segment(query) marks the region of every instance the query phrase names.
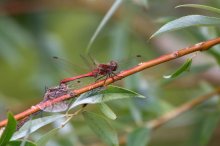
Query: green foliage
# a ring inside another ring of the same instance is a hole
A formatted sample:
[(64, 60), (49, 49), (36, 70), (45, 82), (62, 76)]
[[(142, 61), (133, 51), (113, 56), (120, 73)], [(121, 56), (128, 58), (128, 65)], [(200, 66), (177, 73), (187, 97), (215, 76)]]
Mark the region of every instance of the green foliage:
[(164, 25), (149, 38), (152, 38), (160, 34), (167, 32), (183, 29), (188, 27), (197, 26), (210, 26), (219, 25), (220, 23), (220, 18), (204, 16), (200, 15), (188, 15), (190, 16), (185, 16), (174, 20), (169, 22)]
[(11, 141), (6, 145), (9, 146), (38, 146), (36, 144), (30, 141), (25, 141), (25, 144), (23, 144), (24, 142), (20, 140), (14, 140), (16, 141)]
[[(216, 111), (208, 112), (207, 111), (203, 111), (198, 119), (198, 123), (195, 129), (194, 130), (194, 134), (192, 138), (192, 145), (207, 146), (210, 141), (211, 137), (213, 134), (213, 133), (217, 127), (220, 120), (220, 115), (219, 117), (220, 112), (219, 109), (216, 109)], [(205, 112), (205, 115), (207, 116), (204, 116), (204, 112)]]
[(151, 130), (147, 128), (143, 127), (139, 128), (136, 129), (128, 135), (127, 146), (147, 146), (148, 142), (149, 143), (151, 135), (150, 137), (150, 135), (151, 131), (150, 133)]
[(219, 65), (220, 65), (220, 52), (213, 49), (214, 50), (209, 50), (208, 52), (214, 57)]
[(104, 17), (95, 31), (93, 35), (90, 40), (86, 50), (86, 53), (89, 53), (90, 49), (96, 38), (100, 32), (112, 16), (121, 4), (123, 1), (124, 0), (116, 0), (109, 10)]
[(100, 105), (99, 103), (99, 107), (103, 114), (110, 119), (114, 120), (118, 117), (116, 115), (108, 105), (104, 103), (101, 103)]
[(4, 146), (7, 145), (10, 140), (16, 129), (16, 121), (13, 115), (11, 114), (13, 113), (8, 113), (8, 122), (6, 127), (4, 131), (1, 136), (0, 141), (0, 146)]
[(56, 128), (54, 129), (53, 129), (45, 134), (38, 140), (36, 141), (36, 145), (39, 146), (45, 146), (46, 145), (48, 141), (56, 135), (60, 129), (61, 128)]
[[(131, 0), (133, 1), (116, 0), (112, 3), (107, 1), (100, 3), (96, 1), (70, 3), (75, 9), (65, 9), (65, 4), (63, 5), (65, 10), (55, 7), (51, 4), (52, 11), (47, 10), (51, 3), (46, 4), (43, 11), (36, 5), (36, 11), (26, 10), (17, 11), (17, 9), (9, 10), (5, 9), (5, 15), (0, 18), (0, 59), (1, 73), (0, 98), (1, 102), (0, 109), (1, 114), (11, 106), (15, 111), (19, 107), (19, 112), (31, 105), (42, 100), (44, 86), (58, 85), (59, 80), (72, 74), (67, 74), (63, 68), (51, 62), (51, 56), (60, 56), (80, 65), (84, 64), (79, 60), (79, 54), (90, 53), (96, 59), (105, 62), (112, 60), (122, 60), (128, 56), (142, 55), (148, 60), (170, 52), (166, 47), (178, 49), (184, 41), (184, 46), (220, 36), (219, 30), (220, 18), (214, 16), (194, 15), (182, 16), (193, 11), (175, 10), (170, 8), (174, 4), (167, 1)], [(164, 64), (150, 69), (122, 80), (116, 83), (120, 87), (110, 86), (93, 90), (78, 97), (70, 107), (72, 114), (65, 114), (46, 116), (29, 121), (18, 131), (13, 135), (12, 139), (24, 138), (23, 140), (10, 141), (7, 145), (46, 145), (49, 140), (55, 144), (66, 145), (95, 145), (92, 135), (85, 123), (94, 131), (99, 138), (109, 145), (118, 145), (117, 133), (127, 137), (127, 146), (142, 146), (149, 145), (182, 146), (192, 138), (193, 145), (207, 145), (210, 140), (219, 120), (218, 98), (213, 98), (198, 108), (198, 113), (190, 112), (191, 117), (181, 119), (181, 122), (174, 120), (168, 126), (157, 131), (158, 133), (154, 135), (150, 129), (134, 127), (144, 127), (146, 122), (174, 109), (194, 97), (214, 90), (207, 91), (208, 87), (202, 88), (198, 87), (199, 75), (215, 66), (214, 62), (201, 55), (203, 61), (197, 60), (200, 55), (193, 60), (195, 63), (194, 74), (188, 74), (177, 80), (170, 80), (165, 84), (159, 84), (165, 80), (160, 77), (163, 72), (172, 72), (173, 68)], [(209, 12), (220, 13), (218, 1), (205, 1), (210, 6), (195, 4), (180, 5), (179, 1), (175, 3), (181, 8), (195, 8), (192, 13)], [(157, 18), (161, 18), (163, 23), (168, 22), (153, 34), (151, 38), (167, 32), (174, 32), (167, 37), (148, 43), (143, 39), (154, 32)], [(176, 78), (189, 69), (193, 59), (188, 59), (185, 63), (170, 75), (164, 78)], [(219, 46), (215, 47), (207, 52), (220, 64)], [(95, 113), (83, 112), (84, 122), (80, 116), (80, 112), (75, 115), (75, 111), (83, 104), (94, 105), (86, 106), (86, 110), (90, 110)], [(59, 124), (60, 119), (67, 119), (69, 126), (66, 131), (53, 125)], [(13, 130), (4, 135), (4, 143), (9, 142)], [(143, 61), (136, 63), (120, 64), (119, 68), (134, 66)], [(209, 76), (205, 79), (213, 78), (209, 82), (213, 87), (219, 83), (212, 84), (215, 76)], [(108, 119), (96, 114), (101, 111)], [(124, 134), (131, 129), (135, 130), (128, 135)], [(34, 139), (36, 144), (25, 139)], [(55, 136), (60, 129), (59, 139)], [(70, 86), (77, 89), (78, 85)], [(191, 27), (199, 29), (185, 29)], [(179, 18), (172, 20), (166, 18)], [(115, 120), (108, 123), (109, 119)], [(39, 133), (44, 135), (39, 138)], [(186, 30), (179, 32), (174, 30)], [(106, 11), (103, 16), (99, 15)], [(181, 136), (178, 135), (181, 129)], [(30, 2), (32, 6), (36, 4)], [(74, 117), (69, 123), (70, 118)], [(195, 131), (191, 132), (194, 127)]]
[(131, 99), (132, 100), (127, 101), (129, 102), (129, 107), (131, 114), (131, 115), (133, 118), (136, 124), (139, 125), (143, 124), (143, 116), (140, 109), (135, 103), (135, 101)]
[(183, 4), (185, 5), (180, 5), (175, 8), (177, 8), (188, 7), (201, 9), (206, 10), (212, 12), (214, 12), (220, 14), (220, 9), (213, 7), (204, 5), (194, 4)]
[(14, 140), (16, 140), (20, 138), (24, 137), (28, 134), (30, 134), (34, 132), (40, 128), (53, 122), (66, 116), (65, 114), (62, 114), (58, 115), (54, 115), (45, 117), (32, 120), (31, 120), (27, 122), (16, 132), (15, 133), (12, 138)]
[(173, 73), (170, 75), (162, 76), (166, 79), (169, 79), (174, 78), (182, 74), (183, 72), (188, 71), (189, 71), (192, 63), (192, 57), (191, 59), (187, 59), (186, 62)]
[(96, 135), (101, 138), (104, 142), (110, 146), (118, 146), (118, 140), (116, 131), (114, 130), (110, 124), (111, 123), (108, 123), (106, 119), (105, 119), (101, 116), (91, 112), (83, 112), (83, 115), (86, 122)]
[[(204, 37), (206, 39), (210, 39), (218, 37), (219, 33), (218, 35), (218, 29), (214, 27), (208, 27), (210, 28), (205, 28), (201, 29), (201, 32), (200, 30), (202, 37)], [(220, 48), (218, 44), (217, 46), (215, 46), (211, 49), (207, 51), (216, 61), (220, 66)]]
[(102, 88), (98, 89), (92, 90), (79, 96), (76, 100), (70, 107), (70, 109), (74, 108), (79, 105), (86, 104), (93, 104), (105, 102), (118, 99), (129, 98), (134, 97), (145, 98), (144, 96), (124, 88), (113, 86), (108, 86), (107, 89), (103, 90)]

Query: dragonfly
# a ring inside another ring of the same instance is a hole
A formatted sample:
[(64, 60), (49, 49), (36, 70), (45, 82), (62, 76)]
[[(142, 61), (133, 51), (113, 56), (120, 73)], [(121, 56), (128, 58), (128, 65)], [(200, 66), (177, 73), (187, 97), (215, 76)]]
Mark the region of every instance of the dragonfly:
[[(110, 78), (114, 79), (113, 76), (117, 76), (116, 71), (120, 70), (119, 69), (119, 65), (117, 61), (111, 60), (111, 61), (107, 63), (103, 63), (99, 64), (95, 62), (93, 58), (90, 55), (89, 57), (92, 63), (93, 63), (92, 66), (94, 67), (91, 67), (91, 63), (83, 56), (81, 56), (82, 60), (84, 60), (84, 61), (89, 68), (91, 68), (91, 71), (87, 73), (79, 75), (78, 75), (71, 77), (65, 78), (60, 81), (60, 84), (65, 84), (74, 81), (78, 80), (77, 81), (80, 82), (79, 79), (85, 78), (88, 77), (94, 77), (96, 80), (97, 81), (105, 77), (105, 82), (107, 78), (112, 77)], [(52, 57), (55, 59), (59, 59), (64, 61), (65, 60), (58, 57)], [(141, 55), (136, 55), (136, 58), (141, 58)], [(67, 62), (69, 62), (68, 60)]]
[(103, 64), (98, 64), (97, 67), (90, 72), (85, 74), (80, 75), (72, 77), (66, 78), (60, 81), (60, 84), (64, 84), (69, 82), (77, 80), (82, 78), (91, 77), (98, 78), (95, 80), (100, 80), (101, 78), (106, 77), (106, 79), (110, 77), (112, 77), (118, 75), (114, 72), (116, 71), (118, 67), (118, 63), (115, 61), (110, 61), (109, 63)]
[(54, 99), (67, 94), (71, 92), (70, 91), (69, 87), (65, 84), (62, 84), (60, 85), (48, 88), (46, 88), (46, 92), (45, 92), (43, 101), (38, 104), (38, 106), (41, 110), (22, 119), (22, 121), (21, 119), (17, 125), (16, 130), (18, 130), (28, 121), (32, 119), (32, 117), (37, 115), (41, 113), (43, 112), (41, 111), (50, 112), (60, 112), (65, 111), (69, 108), (69, 104), (70, 105), (68, 101), (63, 101), (58, 103), (52, 104), (46, 107), (42, 106), (43, 103), (46, 102), (50, 101)]
[(48, 112), (59, 112), (66, 111), (68, 109), (69, 105), (68, 101), (63, 101), (58, 103), (52, 104), (52, 102), (50, 106), (46, 107), (41, 106), (42, 103), (50, 101), (56, 98), (67, 94), (70, 93), (70, 89), (69, 89), (68, 85), (64, 84), (60, 84), (60, 85), (48, 88), (46, 88), (46, 92), (45, 92), (43, 101), (39, 104), (38, 105), (41, 110)]
[(18, 121), (18, 122), (16, 126), (16, 131), (18, 131), (25, 123), (33, 118), (33, 116), (35, 116), (41, 113), (41, 111), (39, 111), (37, 112), (32, 114)]
[[(45, 92), (43, 101), (39, 104), (38, 105), (41, 110), (47, 112), (60, 112), (68, 110), (70, 104), (68, 101), (64, 101), (57, 103), (51, 103), (51, 106), (44, 107), (43, 108), (42, 103), (50, 101), (56, 98), (69, 93), (70, 91), (69, 84), (66, 83), (77, 80), (77, 83), (80, 83), (79, 79), (87, 77), (93, 77), (98, 79), (96, 80), (102, 79), (100, 78), (106, 77), (106, 80), (108, 77), (112, 77), (117, 74), (114, 72), (116, 71), (118, 67), (118, 63), (115, 61), (110, 61), (109, 63), (103, 64), (98, 64), (97, 67), (90, 72), (88, 73), (72, 77), (61, 80), (59, 85), (54, 87), (46, 88), (46, 92)], [(59, 59), (68, 63), (69, 63), (69, 61), (65, 61), (64, 59), (56, 57), (52, 57), (55, 59)], [(85, 61), (87, 61), (86, 59), (81, 56)], [(89, 66), (90, 66), (88, 62), (85, 62)], [(95, 64), (94, 61), (93, 63)]]
[[(118, 63), (115, 61), (110, 61), (109, 63), (103, 64), (99, 64), (95, 66), (97, 67), (90, 72), (85, 74), (84, 74), (68, 78), (61, 80), (59, 85), (54, 87), (47, 88), (45, 93), (44, 95), (44, 99), (39, 105), (40, 109), (47, 112), (60, 112), (65, 111), (69, 108), (69, 104), (68, 101), (63, 101), (58, 103), (52, 104), (51, 102), (51, 106), (45, 107), (41, 107), (40, 105), (45, 102), (56, 98), (69, 93), (71, 88), (68, 87), (70, 86), (66, 83), (77, 80), (77, 83), (80, 83), (79, 79), (87, 77), (93, 77), (98, 79), (96, 80), (102, 79), (100, 78), (106, 77), (106, 80), (108, 77), (112, 77), (116, 75), (118, 75), (114, 72), (118, 69)], [(82, 56), (81, 56), (85, 61), (85, 63), (89, 66), (90, 66), (89, 62)], [(62, 61), (66, 61), (64, 59), (56, 57), (52, 57), (55, 59), (61, 59)], [(93, 62), (94, 66), (95, 64), (95, 63), (92, 58), (90, 58)]]

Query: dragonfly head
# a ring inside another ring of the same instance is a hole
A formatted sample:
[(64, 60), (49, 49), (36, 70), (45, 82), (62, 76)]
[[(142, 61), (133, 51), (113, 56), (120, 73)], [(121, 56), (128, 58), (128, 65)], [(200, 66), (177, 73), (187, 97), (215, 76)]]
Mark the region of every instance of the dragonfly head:
[(115, 61), (110, 61), (110, 65), (112, 69), (112, 71), (116, 71), (118, 67), (118, 63)]

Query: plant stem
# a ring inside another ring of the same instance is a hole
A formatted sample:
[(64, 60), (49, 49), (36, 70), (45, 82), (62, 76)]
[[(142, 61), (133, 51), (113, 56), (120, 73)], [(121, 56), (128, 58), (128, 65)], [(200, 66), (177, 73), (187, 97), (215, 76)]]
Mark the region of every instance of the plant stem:
[[(71, 98), (76, 97), (81, 94), (96, 88), (101, 87), (107, 85), (131, 75), (156, 65), (178, 58), (191, 53), (199, 51), (204, 51), (209, 49), (215, 45), (220, 43), (220, 38), (215, 38), (217, 39), (214, 39), (199, 43), (194, 45), (190, 47), (184, 48), (178, 51), (165, 55), (164, 55), (152, 60), (140, 63), (136, 66), (130, 69), (122, 71), (116, 76), (109, 78), (106, 80), (101, 80), (95, 83), (93, 83), (79, 89), (73, 90), (72, 90), (70, 94), (67, 94), (56, 98), (52, 100), (41, 103), (31, 107), (31, 108), (23, 112), (16, 115), (15, 116), (15, 120), (19, 120), (41, 110), (39, 106), (44, 107), (52, 106), (51, 105)], [(0, 127), (3, 127), (7, 124), (7, 120), (4, 120), (0, 122)]]
[[(188, 111), (192, 110), (194, 108), (198, 105), (210, 99), (215, 95), (216, 95), (220, 94), (220, 87), (218, 87), (218, 88), (211, 92), (202, 96), (200, 96), (188, 102), (177, 108), (172, 110), (173, 111), (168, 112), (161, 116), (155, 119), (145, 122), (146, 123), (142, 126), (144, 127), (144, 126), (151, 129), (151, 130), (155, 130), (161, 126), (181, 115)], [(122, 135), (124, 136), (120, 136), (119, 141), (120, 145), (122, 145), (126, 144), (127, 140), (127, 139), (126, 135)]]
[(173, 119), (182, 114), (190, 110), (198, 105), (211, 98), (215, 95), (216, 95), (220, 94), (220, 87), (218, 88), (212, 92), (211, 92), (207, 94), (196, 98), (190, 101), (175, 109), (161, 116), (160, 117), (150, 121), (146, 123), (146, 127), (150, 128), (151, 129), (156, 129), (161, 126)]

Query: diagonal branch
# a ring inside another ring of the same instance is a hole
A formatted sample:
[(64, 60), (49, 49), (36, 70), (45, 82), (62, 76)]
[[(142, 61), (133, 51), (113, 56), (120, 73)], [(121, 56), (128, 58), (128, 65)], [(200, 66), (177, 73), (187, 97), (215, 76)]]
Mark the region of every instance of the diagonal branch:
[[(176, 118), (176, 117), (181, 115), (191, 110), (200, 104), (201, 104), (206, 101), (212, 98), (213, 96), (218, 95), (220, 94), (220, 87), (217, 88), (211, 92), (207, 94), (200, 96), (184, 104), (168, 112), (157, 118), (146, 122), (143, 126), (144, 128), (144, 126), (150, 129), (155, 130), (161, 126), (162, 126), (172, 120)], [(128, 136), (124, 135), (120, 137), (120, 145), (125, 145), (127, 142), (127, 137)]]
[(196, 98), (190, 101), (175, 109), (167, 113), (156, 119), (150, 121), (146, 123), (146, 127), (150, 128), (151, 129), (156, 129), (173, 119), (182, 114), (192, 109), (198, 105), (211, 98), (216, 95), (220, 94), (220, 87), (211, 92), (202, 96)]
[[(45, 107), (51, 106), (51, 102), (53, 104), (75, 97), (76, 97), (81, 94), (96, 88), (113, 83), (114, 82), (122, 79), (126, 77), (141, 71), (143, 70), (163, 63), (183, 56), (194, 52), (200, 51), (204, 51), (209, 49), (215, 45), (220, 43), (220, 38), (215, 38), (217, 39), (214, 39), (199, 43), (192, 46), (191, 47), (187, 47), (169, 54), (164, 55), (149, 61), (144, 62), (140, 63), (136, 66), (130, 69), (122, 71), (116, 76), (109, 78), (106, 80), (102, 80), (95, 83), (90, 84), (82, 88), (74, 90), (72, 90), (70, 94), (68, 94), (58, 97), (55, 99), (46, 102), (40, 103), (40, 106)], [(16, 115), (15, 114), (15, 119), (18, 120), (22, 119), (28, 116), (41, 110), (39, 106), (39, 104), (33, 106), (29, 109)], [(4, 127), (7, 123), (7, 120), (4, 120), (0, 122), (0, 127)]]

